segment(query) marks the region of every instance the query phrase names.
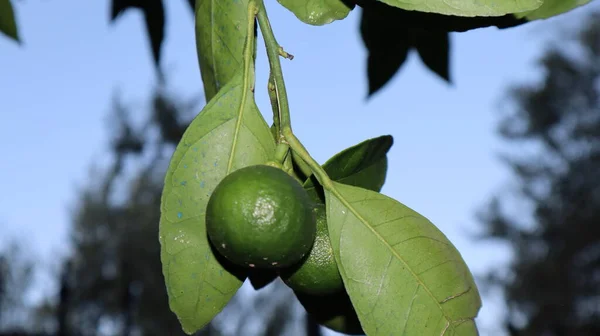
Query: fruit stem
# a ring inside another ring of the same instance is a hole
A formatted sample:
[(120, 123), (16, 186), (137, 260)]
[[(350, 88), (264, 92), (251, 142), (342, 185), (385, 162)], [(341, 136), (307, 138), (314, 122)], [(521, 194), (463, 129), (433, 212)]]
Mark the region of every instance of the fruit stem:
[(283, 79), (283, 74), (279, 57), (284, 53), (281, 47), (276, 40), (269, 21), (264, 4), (262, 0), (256, 0), (259, 8), (257, 16), (260, 29), (262, 33), (265, 44), (271, 71), (269, 82), (273, 84), (274, 91), (269, 90), (269, 94), (273, 93), (273, 97), (277, 102), (277, 107), (273, 108), (278, 111), (276, 119), (274, 113), (274, 122), (278, 118), (279, 125), (275, 127), (281, 131), (284, 124), (291, 128), (291, 123), (287, 95), (285, 85)]
[(299, 157), (303, 159), (310, 168), (320, 184), (327, 190), (334, 190), (332, 181), (322, 167), (314, 160), (306, 149), (302, 144), (299, 139), (295, 136), (289, 127), (284, 127), (282, 131), (284, 136), (288, 142), (290, 147)]
[(283, 165), (284, 162), (289, 154), (289, 146), (286, 142), (281, 142), (277, 144), (275, 151), (275, 160), (279, 163)]
[(292, 155), (292, 158), (300, 170), (307, 178), (311, 176), (312, 174), (312, 169), (308, 165), (301, 157), (296, 154), (297, 155)]
[[(276, 101), (278, 107), (274, 107), (278, 112), (279, 130), (283, 136), (284, 140), (288, 143), (290, 148), (308, 165), (319, 182), (323, 187), (329, 190), (333, 189), (333, 183), (321, 166), (311, 157), (309, 153), (292, 131), (288, 99), (284, 81), (283, 74), (279, 57), (292, 58), (292, 56), (283, 50), (276, 40), (268, 18), (264, 4), (262, 0), (256, 0), (258, 5), (258, 10), (257, 17), (260, 29), (264, 40), (271, 71), (269, 82), (273, 83), (274, 92), (273, 97)], [(271, 96), (271, 89), (269, 93)]]
[(282, 137), (280, 125), (280, 111), (277, 94), (277, 89), (275, 83), (273, 72), (271, 70), (268, 83), (268, 93), (273, 112), (273, 124), (275, 131), (275, 139), (278, 144), (283, 140)]
[(289, 154), (284, 161), (283, 164), (283, 168), (289, 175), (293, 177), (301, 184), (305, 181), (300, 180), (300, 179), (294, 170), (294, 168)]

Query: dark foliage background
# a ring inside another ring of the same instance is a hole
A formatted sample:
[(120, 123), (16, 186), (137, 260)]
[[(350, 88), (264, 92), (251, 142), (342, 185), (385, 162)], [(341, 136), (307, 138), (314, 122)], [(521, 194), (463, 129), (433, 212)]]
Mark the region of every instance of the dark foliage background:
[[(515, 151), (503, 156), (515, 176), (515, 187), (506, 194), (495, 195), (481, 214), (486, 239), (499, 240), (509, 245), (515, 256), (507, 272), (497, 270), (486, 275), (488, 284), (504, 290), (509, 310), (508, 318), (505, 323), (511, 335), (545, 335), (549, 336), (570, 335), (600, 335), (600, 85), (600, 15), (596, 14), (591, 16), (573, 36), (560, 39), (538, 62), (545, 75), (540, 83), (515, 86), (509, 91), (508, 98), (511, 106), (499, 125), (500, 136), (508, 142), (514, 144)], [(511, 210), (507, 201), (517, 202), (531, 209), (530, 213)]]
[[(375, 0), (346, 0), (347, 5), (354, 10), (361, 8), (361, 20), (359, 32), (368, 52), (366, 71), (368, 83), (368, 97), (381, 89), (398, 72), (405, 61), (409, 51), (416, 50), (425, 66), (445, 81), (450, 82), (449, 61), (450, 49), (449, 32), (461, 32), (484, 27), (510, 28), (528, 22), (524, 19), (518, 19), (511, 15), (499, 17), (485, 17), (469, 18), (402, 10)], [(111, 0), (112, 11), (111, 18), (113, 22), (123, 13), (128, 10), (140, 10), (143, 14), (155, 64), (159, 78), (163, 78), (160, 66), (162, 48), (166, 21), (163, 0)], [(193, 16), (195, 0), (187, 0)]]

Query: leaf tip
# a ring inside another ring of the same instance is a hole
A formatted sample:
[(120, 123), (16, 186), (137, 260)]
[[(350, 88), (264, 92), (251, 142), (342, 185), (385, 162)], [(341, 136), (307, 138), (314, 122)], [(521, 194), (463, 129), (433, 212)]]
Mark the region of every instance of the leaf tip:
[(365, 97), (366, 102), (367, 101), (373, 98), (376, 94), (383, 86), (381, 85), (374, 85), (370, 80), (368, 89), (367, 94)]
[(193, 323), (187, 323), (180, 319), (180, 322), (183, 332), (188, 335), (192, 335), (204, 327), (204, 325), (199, 327)]
[(440, 78), (448, 85), (450, 86), (454, 86), (454, 84), (451, 77), (449, 73), (442, 74), (444, 75), (439, 74)]
[(384, 139), (385, 139), (388, 144), (389, 148), (390, 147), (393, 145), (394, 141), (394, 139), (392, 135), (388, 134), (386, 135), (380, 136)]
[(15, 43), (19, 46), (22, 46), (23, 44), (18, 33), (18, 32), (15, 31), (14, 33), (5, 33), (6, 36)]

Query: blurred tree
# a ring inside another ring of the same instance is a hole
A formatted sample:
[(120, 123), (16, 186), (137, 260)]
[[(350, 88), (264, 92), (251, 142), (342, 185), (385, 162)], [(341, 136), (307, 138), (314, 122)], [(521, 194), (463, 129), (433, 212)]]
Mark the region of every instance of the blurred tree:
[[(73, 218), (72, 240), (74, 253), (71, 259), (66, 262), (62, 280), (61, 301), (66, 301), (66, 314), (61, 328), (69, 335), (98, 335), (100, 330), (108, 330), (117, 335), (184, 335), (174, 314), (170, 312), (160, 264), (160, 251), (157, 236), (161, 189), (168, 157), (163, 149), (174, 143), (173, 134), (182, 134), (189, 119), (183, 122), (184, 112), (191, 112), (190, 104), (198, 101), (179, 101), (158, 89), (152, 100), (151, 113), (141, 114), (150, 117), (146, 127), (134, 127), (129, 118), (129, 112), (117, 96), (114, 101), (114, 117), (112, 149), (113, 162), (105, 172), (93, 171), (90, 177), (90, 184), (80, 191), (79, 204)], [(160, 136), (151, 139), (152, 132)]]
[(25, 298), (31, 288), (33, 277), (34, 263), (23, 249), (23, 244), (17, 241), (11, 241), (0, 250), (0, 335), (20, 332), (25, 329), (24, 324), (28, 319), (29, 315)]
[(574, 335), (600, 335), (600, 76), (600, 14), (593, 14), (575, 35), (558, 40), (558, 45), (550, 48), (540, 60), (545, 76), (540, 84), (519, 86), (510, 90), (509, 99), (515, 105), (500, 124), (500, 134), (505, 140), (518, 144), (519, 153), (505, 157), (517, 179), (518, 187), (512, 192), (521, 205), (531, 206), (531, 215), (508, 210), (508, 202), (516, 199), (496, 194), (482, 214), (486, 239), (499, 239), (511, 247), (514, 257), (509, 266), (508, 272), (494, 271), (487, 275), (488, 284), (503, 289), (510, 310), (505, 324), (511, 335), (551, 336)]

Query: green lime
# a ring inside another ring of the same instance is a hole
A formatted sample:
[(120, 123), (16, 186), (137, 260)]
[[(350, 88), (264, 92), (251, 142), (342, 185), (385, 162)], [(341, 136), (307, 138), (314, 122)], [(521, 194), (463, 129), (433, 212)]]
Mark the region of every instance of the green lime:
[(338, 292), (343, 289), (343, 282), (336, 263), (328, 234), (326, 212), (324, 205), (320, 204), (313, 208), (316, 218), (316, 236), (315, 241), (308, 255), (299, 263), (290, 269), (282, 271), (281, 277), (288, 286), (294, 290), (299, 292), (316, 295), (323, 295)]
[(211, 242), (221, 254), (235, 264), (248, 267), (269, 268), (280, 268), (295, 264), (305, 256), (312, 246), (316, 233), (315, 217), (312, 211), (312, 201), (307, 193), (295, 179), (280, 169), (265, 165), (255, 165), (239, 169), (226, 176), (215, 188), (208, 202), (206, 212), (206, 229)]

